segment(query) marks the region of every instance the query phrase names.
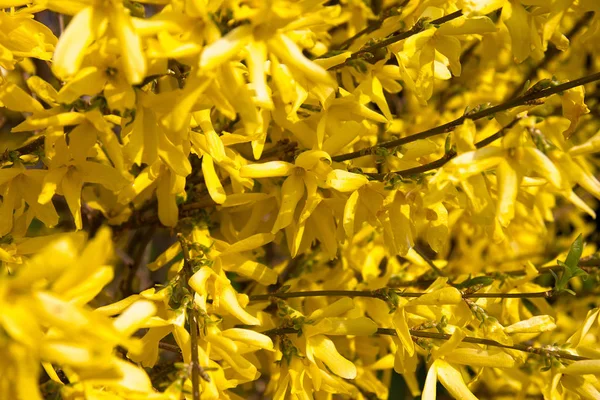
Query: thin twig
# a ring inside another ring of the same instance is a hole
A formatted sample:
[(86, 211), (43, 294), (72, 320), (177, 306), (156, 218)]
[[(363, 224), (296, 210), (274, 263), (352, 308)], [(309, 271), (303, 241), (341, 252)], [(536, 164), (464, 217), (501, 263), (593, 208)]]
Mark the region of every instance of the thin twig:
[[(439, 159), (432, 162), (421, 165), (420, 166), (407, 169), (385, 173), (366, 173), (364, 174), (376, 180), (385, 180), (387, 176), (392, 175), (408, 177), (430, 171), (441, 167), (457, 156), (456, 150), (450, 150)], [(476, 143), (475, 146), (478, 149), (482, 148), (492, 143), (500, 138), (520, 120), (516, 118), (494, 134)]]
[[(559, 358), (576, 361), (589, 360), (589, 358), (571, 354), (565, 351), (547, 347), (540, 347), (530, 346), (522, 344), (506, 345), (490, 339), (472, 337), (467, 335), (462, 341), (466, 343), (470, 343), (497, 347), (525, 352), (532, 354), (543, 355), (547, 355)], [(422, 331), (423, 330), (410, 330), (410, 335), (414, 337), (438, 340), (449, 340), (453, 335), (443, 333)], [(289, 334), (299, 334), (301, 331), (295, 328), (275, 328), (261, 333), (270, 336), (277, 336)], [(395, 329), (382, 328), (378, 328), (376, 334), (381, 335), (397, 336)]]
[(353, 53), (344, 63), (333, 66), (328, 70), (335, 70), (352, 64), (352, 62), (358, 59), (362, 56), (368, 53), (372, 53), (391, 44), (398, 42), (423, 31), (431, 25), (439, 25), (462, 16), (462, 11), (459, 10), (438, 19), (431, 21), (427, 25), (427, 21), (421, 20), (417, 21), (413, 27), (407, 31), (401, 32), (388, 38), (374, 44), (361, 49)]
[[(193, 300), (188, 311), (188, 316), (191, 338), (191, 380), (192, 384), (193, 400), (200, 400), (200, 384), (199, 379), (201, 375), (205, 380), (210, 381), (207, 374), (202, 369), (199, 363), (198, 342), (198, 334), (199, 330), (197, 314), (195, 308)], [(189, 249), (186, 241), (183, 235), (180, 233), (176, 236), (181, 245), (184, 260), (184, 264), (183, 268), (185, 280), (185, 284), (189, 286), (189, 280), (193, 274)], [(188, 288), (192, 294), (195, 291), (190, 287)]]
[(181, 354), (181, 349), (177, 346), (169, 343), (163, 342), (162, 341), (158, 343), (158, 347), (161, 349), (174, 353)]
[(413, 245), (413, 249), (430, 267), (438, 276), (446, 277), (447, 276), (445, 272), (438, 268), (431, 259), (427, 256), (422, 248), (417, 244)]
[[(428, 293), (422, 292), (405, 292), (386, 287), (381, 289), (371, 290), (323, 290), (292, 292), (287, 292), (253, 295), (249, 296), (249, 301), (265, 301), (274, 298), (285, 299), (307, 297), (323, 297), (327, 296), (334, 297), (361, 297), (376, 298), (386, 300), (386, 292), (393, 291), (398, 297), (407, 298), (418, 298)], [(554, 291), (550, 291), (523, 293), (464, 293), (462, 298), (548, 298), (554, 296)]]
[[(550, 45), (544, 56), (534, 67), (530, 69), (526, 76), (519, 85), (518, 84), (507, 98), (513, 98), (523, 91), (528, 83), (536, 76), (538, 71), (545, 68), (547, 65), (562, 53), (556, 46)], [(570, 41), (589, 23), (595, 12), (586, 12), (583, 17), (579, 19), (567, 34), (566, 37)]]
[(42, 150), (45, 141), (45, 137), (41, 136), (26, 144), (25, 144), (18, 148), (13, 150), (7, 150), (0, 154), (0, 162), (10, 161), (13, 157), (18, 157), (22, 155), (36, 152)]
[(347, 39), (339, 45), (333, 48), (333, 50), (342, 50), (346, 49), (357, 39), (361, 36), (371, 33), (380, 28), (385, 20), (390, 17), (390, 13), (395, 10), (398, 10), (402, 8), (407, 4), (409, 0), (406, 0), (401, 4), (388, 8), (382, 12), (382, 16), (376, 20), (370, 22), (366, 27)]
[(536, 100), (596, 81), (600, 80), (600, 72), (539, 91), (533, 91), (524, 95), (492, 107), (471, 113), (467, 113), (458, 118), (447, 123), (409, 136), (382, 143), (353, 152), (332, 157), (332, 161), (340, 162), (368, 155), (375, 154), (378, 148), (391, 148), (427, 138), (450, 131), (464, 123), (465, 119), (477, 120), (492, 116), (496, 113), (508, 110), (523, 105), (529, 105), (536, 104)]

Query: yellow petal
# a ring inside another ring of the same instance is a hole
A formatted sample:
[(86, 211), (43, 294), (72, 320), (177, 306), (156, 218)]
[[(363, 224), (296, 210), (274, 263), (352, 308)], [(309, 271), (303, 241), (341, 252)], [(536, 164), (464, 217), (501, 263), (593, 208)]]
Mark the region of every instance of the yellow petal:
[(271, 177), (286, 176), (290, 175), (295, 167), (294, 165), (283, 161), (273, 161), (265, 163), (245, 165), (240, 168), (240, 176), (243, 178), (260, 178)]
[(262, 107), (268, 109), (272, 109), (273, 105), (268, 88), (265, 68), (265, 64), (267, 57), (267, 49), (265, 43), (253, 41), (247, 45), (248, 56), (246, 60), (247, 60), (249, 72), (249, 77), (254, 89), (257, 104)]
[(521, 149), (524, 153), (523, 160), (525, 165), (529, 166), (544, 178), (551, 184), (558, 189), (561, 189), (563, 185), (562, 175), (554, 164), (546, 155), (536, 148), (530, 147), (525, 147)]
[(242, 308), (239, 303), (236, 294), (235, 290), (229, 286), (225, 286), (222, 290), (220, 301), (219, 305), (226, 310), (232, 315), (239, 319), (243, 323), (249, 325), (260, 325), (260, 321), (255, 317), (251, 315)]
[(600, 360), (584, 360), (580, 361), (576, 361), (569, 365), (561, 372), (568, 375), (588, 375), (586, 374), (596, 375), (600, 374)]
[(94, 30), (90, 28), (103, 22), (104, 18), (96, 8), (92, 7), (87, 7), (76, 14), (60, 37), (55, 50), (53, 61), (53, 70), (59, 78), (64, 79), (74, 74), (78, 71), (84, 57), (86, 48), (91, 44), (94, 39)]
[(159, 141), (158, 154), (162, 160), (167, 165), (178, 175), (184, 177), (188, 176), (191, 172), (192, 168), (188, 158), (184, 152), (182, 146), (177, 146), (172, 143), (166, 135), (162, 134), (159, 137)]
[(554, 318), (548, 315), (538, 315), (530, 318), (526, 320), (520, 321), (505, 328), (505, 332), (510, 334), (515, 333), (533, 333), (544, 332), (552, 330), (556, 328), (556, 326)]
[(570, 120), (570, 126), (563, 134), (567, 140), (575, 131), (578, 122), (581, 116), (590, 112), (585, 103), (585, 92), (583, 86), (579, 86), (566, 91), (565, 91), (561, 97), (562, 104), (563, 116)]
[(158, 203), (158, 213), (160, 222), (166, 226), (176, 226), (178, 219), (178, 208), (175, 194), (171, 193), (171, 185), (170, 172), (166, 176), (162, 176), (159, 178), (156, 192)]
[(323, 308), (314, 311), (307, 319), (310, 320), (314, 320), (320, 318), (325, 318), (336, 317), (341, 315), (349, 311), (354, 308), (354, 301), (350, 298), (346, 297), (336, 301), (333, 303)]
[(254, 280), (262, 285), (270, 285), (276, 283), (278, 278), (278, 273), (274, 270), (261, 263), (234, 253), (230, 253), (228, 254), (221, 254), (221, 259), (224, 270), (238, 273), (238, 274)]
[(223, 336), (239, 342), (242, 342), (255, 347), (268, 350), (273, 350), (273, 343), (270, 337), (257, 332), (246, 329), (236, 328), (232, 328), (222, 331), (221, 333)]
[(310, 80), (330, 86), (336, 86), (335, 82), (328, 72), (320, 66), (306, 58), (300, 49), (289, 37), (284, 34), (277, 34), (268, 41), (269, 50), (272, 52), (286, 64), (291, 67), (296, 68), (306, 75)]
[(463, 177), (474, 175), (483, 172), (496, 166), (504, 159), (504, 152), (501, 148), (495, 147), (486, 147), (481, 149), (464, 153), (451, 160), (447, 165), (448, 169), (452, 170), (456, 169), (458, 173)]
[(423, 305), (433, 305), (456, 304), (460, 303), (463, 300), (461, 292), (457, 289), (453, 287), (446, 287), (433, 292), (424, 294), (417, 298), (410, 301), (406, 304), (406, 307), (410, 306)]
[(147, 65), (144, 53), (143, 53), (141, 40), (133, 27), (129, 13), (123, 6), (110, 7), (111, 13), (111, 25), (112, 29), (119, 41), (121, 48), (121, 59), (127, 81), (131, 84), (137, 84), (142, 82), (146, 74)]
[(498, 30), (492, 20), (485, 16), (462, 16), (460, 17), (449, 21), (441, 25), (436, 32), (436, 35), (458, 35), (479, 34), (496, 32)]
[(177, 241), (157, 257), (155, 261), (147, 265), (147, 266), (151, 271), (155, 271), (162, 267), (168, 263), (176, 257), (181, 251), (181, 244)]
[(600, 312), (600, 308), (595, 308), (587, 312), (586, 317), (583, 322), (577, 330), (567, 341), (571, 346), (573, 348), (577, 348), (582, 342), (584, 338), (592, 327), (596, 321)]
[(457, 348), (444, 356), (444, 359), (449, 362), (454, 363), (471, 366), (478, 367), (505, 368), (511, 368), (515, 366), (515, 360), (508, 354), (500, 350), (487, 350), (471, 348)]
[(240, 253), (246, 251), (252, 250), (263, 246), (273, 241), (275, 237), (275, 235), (271, 233), (258, 233), (245, 239), (239, 241), (231, 245), (222, 252), (222, 254), (235, 253)]
[(456, 350), (466, 336), (466, 332), (462, 329), (455, 329), (450, 338), (446, 341), (441, 344), (440, 347), (432, 351), (432, 356), (437, 359), (437, 358), (441, 358), (446, 356)]
[(0, 85), (0, 105), (13, 111), (22, 112), (29, 112), (33, 113), (37, 111), (42, 111), (43, 107), (40, 103), (15, 84), (11, 82), (2, 82)]
[(200, 57), (200, 68), (204, 70), (208, 70), (216, 68), (238, 54), (243, 47), (252, 39), (252, 32), (253, 26), (250, 24), (244, 24), (232, 30), (218, 40), (206, 46), (203, 51)]
[(43, 183), (42, 190), (38, 197), (38, 202), (42, 204), (48, 203), (52, 198), (56, 192), (58, 186), (61, 182), (64, 176), (67, 172), (69, 168), (64, 167), (60, 168), (52, 169), (45, 175)]
[(365, 185), (368, 181), (367, 177), (363, 175), (349, 172), (344, 170), (336, 169), (327, 174), (326, 184), (330, 187), (341, 192), (347, 192), (354, 191)]
[(508, 226), (514, 217), (516, 199), (518, 194), (519, 178), (517, 172), (507, 160), (499, 164), (497, 170), (498, 193), (497, 212), (497, 216), (500, 223), (504, 227)]
[(353, 379), (357, 376), (357, 371), (354, 364), (339, 354), (334, 344), (330, 339), (323, 335), (317, 335), (307, 339), (307, 345), (311, 346), (314, 353), (314, 356), (323, 361), (332, 372), (341, 377), (347, 379)]
[(12, 132), (19, 132), (32, 131), (51, 127), (60, 127), (79, 124), (85, 121), (86, 119), (85, 115), (77, 112), (69, 112), (43, 118), (29, 118), (12, 129)]
[(110, 358), (110, 353), (105, 351), (105, 354), (86, 348), (82, 345), (78, 345), (66, 342), (45, 342), (41, 348), (41, 357), (46, 360), (61, 365), (77, 367), (93, 367), (95, 363), (106, 363)]
[(439, 359), (435, 361), (437, 370), (437, 375), (439, 380), (442, 384), (454, 398), (461, 400), (478, 400), (469, 389), (465, 383), (460, 372), (454, 367), (443, 360)]
[(76, 228), (78, 230), (82, 229), (81, 208), (81, 192), (83, 184), (83, 178), (79, 172), (71, 170), (65, 174), (65, 175), (61, 182), (62, 191), (73, 216)]
[(397, 335), (408, 354), (411, 357), (414, 353), (414, 345), (407, 322), (407, 316), (403, 306), (396, 310), (392, 321)]
[(351, 318), (339, 318), (331, 317), (320, 320), (316, 325), (304, 325), (303, 332), (308, 337), (314, 336), (318, 334), (335, 335), (340, 335), (344, 336), (348, 335), (367, 336), (371, 335), (377, 332), (378, 325), (369, 318), (365, 317)]
[(126, 79), (120, 75), (118, 75), (107, 81), (104, 90), (104, 96), (108, 104), (109, 109), (120, 111), (122, 116), (126, 109), (135, 109), (136, 94), (132, 86), (128, 83)]
[(468, 13), (475, 13), (485, 15), (493, 11), (502, 7), (506, 2), (506, 0), (463, 0), (463, 12)]
[(77, 168), (83, 175), (84, 182), (97, 183), (103, 185), (109, 190), (118, 191), (128, 184), (128, 181), (114, 168), (97, 162), (85, 161), (78, 164)]
[(112, 363), (118, 370), (120, 378), (107, 380), (88, 378), (91, 383), (124, 389), (132, 392), (153, 393), (154, 391), (152, 384), (149, 377), (143, 369), (134, 365), (134, 364), (124, 361), (114, 356)]
[(531, 50), (531, 22), (530, 15), (525, 9), (521, 3), (517, 1), (506, 1), (502, 10), (502, 20), (508, 29), (510, 34), (513, 54), (516, 62), (520, 63), (530, 56)]
[[(179, 91), (180, 95), (177, 100), (177, 102), (174, 106), (173, 110), (164, 117), (161, 122), (166, 128), (176, 132), (180, 131), (189, 124), (191, 113), (201, 94), (208, 88), (211, 83), (211, 79), (198, 74), (198, 71), (192, 71), (183, 89)], [(164, 135), (159, 136), (163, 137)]]
[(305, 187), (304, 183), (301, 177), (294, 175), (287, 177), (281, 188), (282, 197), (280, 209), (275, 222), (271, 231), (272, 233), (276, 233), (280, 230), (288, 226), (292, 221), (298, 203), (303, 196), (304, 195)]
[(56, 105), (57, 91), (52, 85), (45, 81), (41, 78), (37, 76), (31, 76), (27, 81), (27, 85), (29, 89), (45, 102), (49, 105), (53, 106)]
[(428, 370), (423, 390), (422, 396), (422, 400), (436, 400), (437, 396), (436, 397), (437, 391), (437, 359), (430, 367)]
[(359, 191), (354, 191), (350, 196), (346, 202), (344, 209), (343, 220), (343, 227), (346, 234), (347, 238), (351, 238), (354, 234), (355, 226), (355, 216), (358, 209)]
[(218, 204), (223, 204), (225, 201), (227, 196), (215, 169), (212, 157), (208, 154), (204, 154), (202, 158), (202, 170), (204, 177), (206, 186), (212, 199)]
[(113, 322), (113, 326), (121, 333), (126, 336), (129, 336), (133, 334), (142, 327), (147, 320), (155, 314), (157, 310), (155, 306), (151, 301), (141, 300), (134, 303), (130, 306), (118, 317)]
[(72, 103), (80, 97), (84, 95), (94, 96), (103, 90), (108, 78), (105, 70), (93, 66), (89, 66), (80, 70), (61, 88), (56, 97), (56, 100), (60, 103)]

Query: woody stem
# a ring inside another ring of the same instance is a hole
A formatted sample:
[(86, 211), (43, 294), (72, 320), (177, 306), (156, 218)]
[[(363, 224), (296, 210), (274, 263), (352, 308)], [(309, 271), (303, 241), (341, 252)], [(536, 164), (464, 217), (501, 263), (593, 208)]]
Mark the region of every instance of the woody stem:
[[(469, 343), (491, 346), (520, 351), (540, 355), (546, 355), (573, 361), (577, 361), (588, 360), (589, 358), (571, 354), (565, 351), (541, 347), (530, 346), (522, 344), (506, 345), (490, 339), (472, 337), (468, 336), (461, 341)], [(409, 330), (410, 334), (413, 338), (423, 338), (437, 340), (449, 340), (453, 335), (443, 333), (422, 331), (423, 330)], [(275, 328), (262, 333), (269, 336), (277, 336), (289, 334), (297, 334), (301, 332), (295, 328)], [(375, 334), (382, 335), (397, 336), (396, 330), (387, 328), (378, 328)]]
[[(201, 373), (200, 368), (198, 348), (198, 334), (199, 330), (197, 314), (192, 299), (192, 303), (188, 311), (188, 318), (190, 329), (191, 341), (191, 376), (193, 400), (200, 400), (200, 383), (199, 381)], [(186, 285), (193, 274), (189, 249), (186, 240), (180, 232), (177, 237), (181, 245), (184, 261), (183, 271)], [(193, 288), (189, 288), (191, 293), (194, 293)]]
[[(428, 28), (428, 25), (423, 22), (425, 21), (417, 21), (417, 23), (410, 29), (408, 31), (400, 32), (370, 46), (365, 47), (355, 52), (343, 63), (329, 68), (329, 70), (334, 70), (350, 65), (352, 61), (357, 59), (364, 54), (371, 53), (394, 43), (398, 42), (423, 31)], [(439, 25), (462, 16), (462, 10), (457, 11), (435, 20), (429, 22), (432, 25)]]
[[(276, 293), (253, 295), (249, 296), (249, 301), (266, 301), (272, 298), (284, 299), (306, 297), (365, 297), (382, 299), (386, 298), (386, 291), (391, 289), (398, 297), (409, 298), (418, 298), (428, 293), (422, 292), (404, 292), (390, 288), (385, 288), (374, 290), (326, 290)], [(463, 298), (548, 298), (554, 295), (554, 291), (550, 291), (523, 293), (463, 293)]]
[(508, 101), (495, 106), (471, 113), (467, 113), (456, 119), (442, 125), (405, 137), (382, 143), (353, 152), (332, 157), (332, 161), (340, 162), (368, 155), (374, 154), (378, 148), (391, 148), (427, 138), (450, 131), (464, 123), (465, 119), (477, 120), (492, 116), (496, 113), (508, 110), (523, 105), (530, 104), (536, 100), (596, 81), (600, 80), (600, 72), (539, 91), (533, 91)]

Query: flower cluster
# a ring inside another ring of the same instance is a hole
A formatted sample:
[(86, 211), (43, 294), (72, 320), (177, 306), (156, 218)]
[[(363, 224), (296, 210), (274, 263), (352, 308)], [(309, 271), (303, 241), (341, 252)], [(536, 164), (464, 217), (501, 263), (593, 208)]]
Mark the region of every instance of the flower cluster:
[(339, 0), (0, 0), (0, 351), (0, 399), (272, 399), (388, 398), (392, 387), (402, 386), (405, 394), (433, 400), (441, 387), (456, 399), (497, 398), (600, 399), (599, 295), (596, 219), (600, 189), (596, 153), (600, 151), (600, 3), (594, 0)]

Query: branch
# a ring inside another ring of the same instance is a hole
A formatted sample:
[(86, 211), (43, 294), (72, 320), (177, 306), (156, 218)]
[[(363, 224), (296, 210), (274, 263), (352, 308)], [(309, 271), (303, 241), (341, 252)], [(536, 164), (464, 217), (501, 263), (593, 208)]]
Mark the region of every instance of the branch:
[[(467, 336), (462, 341), (466, 343), (480, 344), (525, 352), (532, 354), (551, 356), (568, 360), (578, 361), (589, 360), (589, 358), (571, 354), (565, 351), (556, 349), (552, 347), (535, 347), (522, 344), (506, 345), (490, 339)], [(410, 329), (411, 336), (419, 338), (424, 338), (438, 340), (448, 340), (453, 336), (449, 334)], [(302, 332), (294, 328), (275, 328), (261, 333), (270, 336), (276, 336), (288, 334), (297, 334)], [(378, 328), (376, 335), (382, 335), (397, 336), (395, 329), (382, 328)]]
[(0, 163), (11, 160), (14, 157), (20, 157), (21, 155), (33, 153), (42, 149), (44, 145), (45, 140), (45, 136), (41, 136), (26, 144), (25, 144), (18, 148), (13, 150), (7, 150), (0, 154)]
[[(199, 379), (201, 375), (205, 380), (210, 381), (208, 376), (201, 367), (199, 363), (198, 342), (198, 334), (199, 330), (198, 321), (198, 316), (194, 305), (193, 294), (192, 297), (192, 303), (188, 313), (188, 320), (190, 329), (191, 339), (191, 380), (192, 384), (193, 400), (200, 400), (200, 384)], [(190, 259), (190, 252), (186, 240), (180, 232), (177, 237), (181, 245), (184, 260), (184, 264), (183, 268), (185, 283), (190, 293), (194, 293), (194, 291), (189, 285), (189, 279), (193, 276), (193, 271)]]
[[(382, 300), (386, 300), (388, 291), (393, 291), (396, 296), (406, 298), (417, 298), (428, 293), (422, 292), (405, 292), (386, 287), (381, 289), (371, 290), (322, 290), (294, 292), (287, 292), (253, 295), (248, 296), (250, 301), (266, 301), (272, 298), (284, 299), (306, 297), (323, 297), (327, 296), (336, 297), (360, 297), (377, 298)], [(462, 298), (548, 298), (554, 296), (554, 291), (550, 291), (523, 293), (462, 293)]]
[(332, 157), (332, 161), (340, 162), (368, 155), (374, 154), (378, 148), (391, 148), (427, 138), (451, 131), (456, 127), (462, 124), (466, 119), (477, 120), (492, 116), (496, 113), (504, 111), (523, 105), (531, 105), (536, 100), (596, 81), (600, 80), (600, 72), (542, 90), (532, 92), (492, 107), (476, 112), (466, 114), (454, 120), (442, 125), (405, 137), (366, 148), (353, 152)]
[(162, 341), (158, 343), (158, 347), (161, 349), (174, 353), (181, 354), (181, 349), (177, 346), (169, 343), (163, 342)]
[[(420, 166), (398, 171), (396, 171), (385, 173), (366, 173), (364, 174), (376, 180), (385, 180), (387, 176), (391, 174), (406, 177), (415, 175), (439, 168), (441, 167), (457, 156), (456, 150), (451, 150), (439, 159), (429, 163), (424, 164)], [(482, 148), (492, 143), (496, 140), (504, 136), (504, 134), (516, 124), (520, 119), (516, 118), (494, 134), (476, 143), (475, 146), (478, 149)]]
[(413, 249), (432, 269), (438, 276), (447, 277), (447, 274), (436, 266), (432, 260), (427, 256), (423, 250), (419, 245), (415, 244), (413, 247)]
[[(541, 60), (532, 68), (530, 70), (526, 76), (519, 85), (515, 87), (508, 98), (513, 98), (523, 91), (531, 80), (536, 77), (537, 72), (541, 69), (543, 69), (553, 60), (562, 53), (556, 46), (552, 45), (550, 47)], [(567, 34), (566, 37), (571, 41), (575, 35), (576, 35), (589, 23), (595, 12), (586, 12), (583, 17), (579, 19)]]
[(371, 33), (380, 28), (385, 20), (390, 17), (391, 12), (398, 10), (402, 8), (407, 4), (409, 0), (405, 0), (402, 4), (388, 8), (382, 12), (382, 16), (378, 19), (369, 23), (368, 26), (356, 33), (352, 36), (333, 49), (336, 50), (344, 50), (348, 48), (356, 39), (363, 35)]
[(430, 22), (427, 24), (425, 20), (418, 20), (410, 30), (393, 35), (388, 38), (367, 47), (361, 49), (353, 53), (344, 63), (333, 66), (328, 70), (335, 70), (352, 64), (352, 62), (360, 58), (360, 56), (368, 53), (372, 53), (377, 50), (386, 47), (391, 44), (398, 42), (426, 30), (430, 25), (439, 25), (462, 16), (462, 11), (460, 10)]

